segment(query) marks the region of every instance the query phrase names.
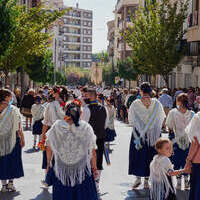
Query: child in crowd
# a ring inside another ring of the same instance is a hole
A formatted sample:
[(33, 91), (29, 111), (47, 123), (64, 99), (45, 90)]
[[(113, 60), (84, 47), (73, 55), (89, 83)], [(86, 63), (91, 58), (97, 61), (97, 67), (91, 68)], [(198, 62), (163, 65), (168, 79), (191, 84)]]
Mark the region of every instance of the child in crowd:
[(32, 107), (31, 109), (31, 113), (33, 117), (33, 128), (32, 133), (34, 137), (34, 140), (33, 149), (36, 149), (37, 137), (38, 135), (39, 139), (38, 142), (40, 141), (41, 137), (43, 124), (42, 123), (44, 111), (44, 107), (41, 103), (41, 99), (42, 100), (40, 96), (36, 96), (35, 99), (35, 103)]
[(171, 157), (173, 151), (173, 147), (171, 142), (169, 139), (162, 138), (158, 139), (155, 146), (156, 150), (158, 153), (158, 155), (154, 156), (154, 158), (150, 165), (150, 179), (151, 183), (150, 190), (150, 200), (176, 200), (176, 191), (173, 185), (172, 176), (182, 175), (180, 174), (184, 173), (184, 170), (180, 170), (174, 171), (173, 166), (169, 158), (170, 157)]

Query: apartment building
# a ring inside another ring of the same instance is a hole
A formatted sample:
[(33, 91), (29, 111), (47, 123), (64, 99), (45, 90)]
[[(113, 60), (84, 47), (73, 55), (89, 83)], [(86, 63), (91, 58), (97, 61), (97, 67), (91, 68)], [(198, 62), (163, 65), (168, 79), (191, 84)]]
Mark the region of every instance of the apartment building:
[(113, 58), (114, 60), (114, 48), (115, 32), (115, 20), (110, 20), (112, 21), (107, 22), (107, 26), (108, 30), (107, 39), (109, 43), (107, 49), (107, 51), (109, 55), (109, 59), (110, 63), (113, 63), (114, 62)]
[[(134, 16), (139, 5), (141, 1), (139, 0), (118, 0), (116, 5), (115, 9), (117, 20), (117, 27), (119, 30), (119, 32), (122, 32), (126, 30), (128, 26), (131, 22), (131, 14)], [(118, 35), (119, 37), (117, 39), (117, 47), (120, 54), (120, 58), (123, 59), (131, 55), (132, 50), (131, 49), (127, 44), (123, 38), (119, 35)]]
[(62, 56), (64, 64), (64, 66), (75, 66), (79, 67), (90, 68), (92, 64), (92, 38), (93, 28), (92, 30), (93, 22), (93, 12), (89, 10), (80, 9), (77, 4), (76, 8), (73, 8), (68, 11), (63, 17), (63, 22), (64, 22), (60, 30), (63, 34), (63, 41), (62, 43), (63, 47)]

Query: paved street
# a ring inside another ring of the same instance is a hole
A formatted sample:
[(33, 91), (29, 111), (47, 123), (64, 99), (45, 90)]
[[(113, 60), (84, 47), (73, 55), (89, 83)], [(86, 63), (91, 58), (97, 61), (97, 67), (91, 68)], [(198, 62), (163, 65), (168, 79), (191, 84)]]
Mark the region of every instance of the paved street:
[[(115, 123), (118, 136), (115, 142), (111, 147), (113, 151), (111, 155), (111, 166), (109, 167), (105, 166), (105, 170), (103, 171), (103, 175), (101, 185), (101, 189), (103, 194), (102, 199), (105, 200), (148, 200), (148, 191), (141, 190), (131, 191), (132, 182), (135, 181), (133, 177), (127, 175), (128, 167), (128, 156), (129, 144), (131, 133), (131, 128), (119, 122)], [(23, 158), (25, 174), (25, 177), (21, 179), (16, 181), (16, 187), (19, 192), (12, 194), (0, 194), (0, 200), (51, 200), (51, 190), (47, 191), (40, 188), (40, 181), (43, 177), (43, 173), (41, 169), (41, 152), (32, 152), (32, 136), (30, 131), (26, 131), (25, 134), (26, 142), (26, 146), (23, 150)], [(183, 191), (178, 191), (179, 200), (187, 200), (187, 195)]]

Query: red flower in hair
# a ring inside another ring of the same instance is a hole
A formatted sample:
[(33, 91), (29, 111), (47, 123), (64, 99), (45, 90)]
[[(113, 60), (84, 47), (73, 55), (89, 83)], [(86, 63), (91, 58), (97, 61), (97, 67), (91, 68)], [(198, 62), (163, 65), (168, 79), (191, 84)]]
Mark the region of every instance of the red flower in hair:
[(80, 100), (76, 99), (73, 101), (71, 102), (81, 107), (82, 104)]
[(61, 90), (61, 88), (58, 88), (56, 92), (58, 94), (60, 94)]

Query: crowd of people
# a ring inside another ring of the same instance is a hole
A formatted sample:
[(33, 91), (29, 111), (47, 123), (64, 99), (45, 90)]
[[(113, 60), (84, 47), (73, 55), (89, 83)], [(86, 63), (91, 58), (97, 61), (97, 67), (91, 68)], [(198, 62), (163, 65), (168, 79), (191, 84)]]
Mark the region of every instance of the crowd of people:
[[(199, 200), (200, 194), (200, 135), (198, 131), (200, 127), (200, 88), (195, 88), (170, 90), (166, 88), (153, 90), (149, 83), (144, 82), (139, 88), (132, 89), (122, 88), (80, 87), (72, 88), (64, 86), (56, 86), (52, 87), (46, 86), (28, 90), (22, 99), (20, 89), (16, 88), (13, 93), (8, 87), (0, 89), (0, 179), (2, 183), (1, 192), (15, 192), (14, 179), (24, 176), (21, 153), (25, 143), (23, 132), (22, 121), (25, 117), (26, 125), (24, 130), (31, 130), (33, 135), (33, 149), (43, 151), (42, 169), (46, 170), (42, 185), (47, 188), (53, 186), (53, 200), (97, 200), (101, 200), (100, 182), (103, 165), (103, 157), (110, 148), (110, 142), (114, 141), (117, 135), (114, 124), (115, 119), (130, 125), (132, 130), (129, 153), (129, 175), (137, 176), (133, 186), (133, 190), (137, 189), (142, 183), (144, 177), (144, 189), (150, 189), (149, 200), (176, 200), (176, 189), (190, 190), (189, 200)], [(176, 188), (174, 184), (173, 177), (176, 177)]]

